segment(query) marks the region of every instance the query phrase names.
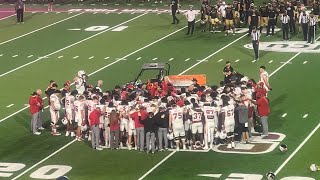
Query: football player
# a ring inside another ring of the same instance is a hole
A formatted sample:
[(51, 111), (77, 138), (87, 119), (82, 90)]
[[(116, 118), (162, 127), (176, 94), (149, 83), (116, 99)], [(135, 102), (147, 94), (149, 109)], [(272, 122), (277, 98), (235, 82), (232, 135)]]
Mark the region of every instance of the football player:
[(204, 149), (208, 149), (208, 143), (210, 143), (210, 149), (214, 148), (213, 147), (215, 130), (218, 123), (218, 114), (219, 110), (215, 103), (213, 102), (209, 105), (211, 106), (204, 106), (203, 109), (205, 120), (205, 124), (204, 135), (205, 145)]
[[(120, 114), (120, 133), (120, 147), (123, 147), (123, 143), (124, 137), (128, 137), (127, 135), (129, 128), (129, 112), (130, 108), (127, 101), (125, 100), (123, 100), (118, 107), (118, 110)], [(128, 148), (128, 141), (127, 143), (126, 142)], [(126, 131), (126, 135), (125, 133)]]
[(81, 126), (84, 125), (85, 125), (85, 108), (84, 110), (85, 97), (82, 95), (80, 95), (77, 100), (74, 101), (75, 120), (75, 123), (76, 121), (78, 126), (77, 129), (76, 136), (76, 140), (80, 141), (84, 140), (81, 137)]
[(227, 148), (233, 148), (235, 147), (234, 138), (235, 118), (234, 120), (234, 110), (235, 108), (233, 104), (229, 104), (230, 97), (223, 95), (222, 97), (223, 101), (223, 105), (221, 109), (221, 118), (223, 123), (222, 128), (227, 134), (227, 141), (228, 145)]
[(104, 129), (105, 129), (104, 133), (105, 143), (105, 147), (108, 148), (110, 147), (110, 115), (113, 109), (114, 110), (116, 109), (113, 107), (113, 103), (109, 103), (108, 106), (107, 108), (106, 106), (106, 110), (104, 120)]
[(260, 66), (260, 78), (259, 82), (263, 82), (264, 84), (264, 88), (268, 91), (272, 90), (272, 89), (269, 83), (269, 75), (267, 71), (266, 72), (266, 67), (264, 66)]
[(50, 109), (51, 123), (52, 135), (56, 136), (61, 135), (56, 129), (58, 127), (58, 123), (59, 117), (60, 117), (59, 112), (61, 108), (60, 100), (58, 96), (62, 93), (61, 92), (60, 90), (55, 90), (53, 94), (50, 97)]
[(234, 0), (232, 4), (233, 13), (234, 19), (234, 23), (236, 27), (241, 27), (240, 20), (240, 2), (238, 0)]
[(266, 3), (262, 3), (264, 4), (259, 7), (260, 15), (260, 33), (262, 33), (262, 29), (267, 27), (268, 23), (268, 11), (269, 11), (268, 7)]
[(226, 8), (225, 24), (226, 28), (225, 35), (228, 35), (229, 32), (232, 28), (233, 34), (234, 36), (235, 34), (234, 19), (234, 14), (232, 9), (231, 4), (228, 4), (228, 6)]
[(212, 21), (209, 24), (209, 28), (210, 32), (215, 32), (215, 31), (217, 28), (221, 23), (219, 19), (218, 18), (217, 8), (216, 6), (212, 6), (209, 12), (210, 21)]
[(64, 136), (69, 136), (69, 135), (71, 131), (71, 137), (74, 137), (75, 135), (75, 134), (71, 125), (72, 125), (72, 121), (74, 120), (74, 105), (75, 95), (79, 94), (78, 93), (77, 90), (72, 91), (72, 92), (67, 94), (65, 98), (65, 118), (66, 118), (68, 122), (66, 126), (67, 126), (66, 131), (66, 135)]
[(173, 131), (175, 141), (176, 145), (176, 150), (179, 151), (180, 147), (180, 140), (182, 141), (183, 149), (186, 149), (185, 142), (185, 131), (183, 121), (183, 117), (185, 112), (184, 108), (178, 107), (176, 104), (172, 105), (172, 109), (169, 112), (169, 131)]
[(189, 113), (192, 117), (192, 132), (193, 146), (194, 144), (193, 148), (195, 148), (196, 142), (196, 136), (198, 133), (199, 140), (201, 145), (202, 143), (203, 145), (203, 131), (204, 123), (203, 125), (204, 120), (204, 116), (203, 112), (199, 106), (199, 105), (195, 103), (194, 102), (192, 110), (191, 108)]
[(81, 70), (79, 71), (78, 72), (78, 76), (74, 78), (75, 85), (76, 89), (80, 95), (82, 95), (86, 88), (86, 84), (87, 78), (88, 77), (85, 73), (85, 71)]
[[(135, 149), (136, 151), (137, 149), (137, 135), (135, 127), (135, 123), (133, 119), (129, 116), (128, 134), (128, 149), (131, 150), (132, 146), (132, 135), (134, 139)], [(139, 111), (139, 108), (131, 107), (131, 111), (128, 113), (131, 114), (135, 112), (135, 111)]]

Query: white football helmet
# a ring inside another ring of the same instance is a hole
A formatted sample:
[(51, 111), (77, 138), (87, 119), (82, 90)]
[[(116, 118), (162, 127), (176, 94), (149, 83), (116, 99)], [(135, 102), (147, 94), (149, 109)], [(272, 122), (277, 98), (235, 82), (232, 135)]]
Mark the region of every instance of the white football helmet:
[(288, 149), (286, 144), (282, 144), (279, 146), (279, 150), (282, 152), (286, 152)]
[(78, 73), (78, 77), (81, 77), (81, 79), (84, 74), (85, 76), (85, 71), (83, 70), (79, 70)]
[(81, 125), (81, 131), (87, 131), (88, 128), (86, 124), (85, 125)]
[(273, 172), (269, 172), (266, 174), (266, 178), (269, 180), (274, 180), (276, 176), (275, 175)]
[(315, 164), (311, 164), (310, 166), (310, 170), (313, 172), (315, 172), (319, 170), (319, 167)]
[(64, 118), (61, 120), (64, 125), (67, 125), (68, 123), (68, 122), (67, 118)]
[(167, 136), (168, 140), (173, 140), (174, 139), (172, 131), (171, 133), (168, 133)]
[(226, 131), (221, 131), (219, 135), (220, 139), (222, 139), (222, 140), (227, 138), (227, 134)]

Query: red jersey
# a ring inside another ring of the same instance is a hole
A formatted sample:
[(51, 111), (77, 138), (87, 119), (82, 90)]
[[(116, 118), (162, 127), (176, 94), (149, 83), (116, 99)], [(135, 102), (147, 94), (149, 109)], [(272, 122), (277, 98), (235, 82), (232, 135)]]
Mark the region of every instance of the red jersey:
[(31, 114), (35, 114), (35, 113), (39, 112), (40, 108), (39, 110), (38, 102), (39, 103), (37, 100), (37, 97), (31, 96), (30, 96), (29, 100), (30, 110)]
[(119, 123), (119, 119), (118, 121), (116, 121), (113, 123), (110, 122), (110, 129), (111, 131), (115, 131), (120, 129)]
[(39, 110), (42, 110), (44, 107), (43, 99), (39, 96), (37, 96), (37, 101), (40, 103)]
[(259, 116), (269, 116), (270, 112), (270, 109), (268, 104), (268, 100), (267, 98), (263, 96), (264, 97), (262, 97), (258, 99), (257, 100), (257, 107)]
[[(144, 125), (140, 123), (139, 119), (138, 112), (133, 112), (135, 113), (130, 114), (131, 119), (132, 118), (135, 123), (135, 128), (145, 127), (144, 126)], [(148, 116), (148, 113), (145, 111), (144, 110), (140, 110), (141, 116), (141, 120), (145, 120)]]

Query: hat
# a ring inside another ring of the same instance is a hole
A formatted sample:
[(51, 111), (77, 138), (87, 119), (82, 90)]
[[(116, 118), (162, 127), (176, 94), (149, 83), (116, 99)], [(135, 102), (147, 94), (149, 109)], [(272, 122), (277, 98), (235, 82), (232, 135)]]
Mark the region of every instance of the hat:
[(31, 94), (32, 96), (37, 95), (37, 94), (38, 93), (34, 92)]

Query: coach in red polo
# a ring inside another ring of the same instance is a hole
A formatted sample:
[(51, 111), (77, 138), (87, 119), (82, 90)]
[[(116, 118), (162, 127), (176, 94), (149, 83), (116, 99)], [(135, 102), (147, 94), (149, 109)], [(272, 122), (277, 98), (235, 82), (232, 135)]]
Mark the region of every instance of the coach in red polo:
[(42, 105), (38, 102), (38, 96), (36, 92), (33, 92), (30, 97), (29, 100), (29, 104), (30, 108), (29, 108), (32, 115), (31, 126), (31, 131), (32, 131), (34, 135), (39, 135), (42, 133), (37, 131), (37, 124), (39, 120), (38, 121), (39, 117), (39, 113), (40, 109), (39, 107)]
[(92, 135), (91, 142), (92, 140), (92, 148), (98, 150), (102, 150), (102, 149), (99, 144), (100, 132), (99, 124), (100, 122), (100, 117), (103, 113), (99, 107), (98, 107), (90, 113), (89, 118), (89, 124), (91, 129)]
[(268, 121), (268, 117), (270, 113), (269, 103), (267, 98), (262, 93), (258, 92), (257, 93), (257, 100), (256, 102), (257, 106), (258, 114), (260, 117), (260, 121), (262, 125), (263, 131), (262, 137), (268, 136)]

